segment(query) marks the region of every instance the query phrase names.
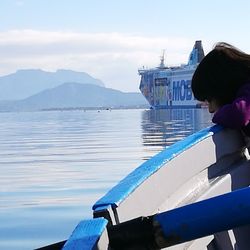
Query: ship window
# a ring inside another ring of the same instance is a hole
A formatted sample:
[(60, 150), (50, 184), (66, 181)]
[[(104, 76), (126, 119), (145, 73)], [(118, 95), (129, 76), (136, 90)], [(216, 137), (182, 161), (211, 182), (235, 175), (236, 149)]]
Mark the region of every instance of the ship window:
[(155, 81), (155, 86), (167, 86), (167, 78), (156, 78)]

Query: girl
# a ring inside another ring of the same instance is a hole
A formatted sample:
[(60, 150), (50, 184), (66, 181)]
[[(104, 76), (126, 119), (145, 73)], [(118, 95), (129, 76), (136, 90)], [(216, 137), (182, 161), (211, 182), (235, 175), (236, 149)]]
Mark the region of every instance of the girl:
[(196, 99), (200, 101), (204, 101), (208, 103), (210, 113), (215, 113), (212, 120), (215, 123), (234, 129), (242, 129), (247, 136), (250, 136), (250, 59), (250, 55), (243, 52), (231, 45), (226, 43), (218, 43), (211, 52), (207, 54), (198, 66), (192, 78), (192, 90)]

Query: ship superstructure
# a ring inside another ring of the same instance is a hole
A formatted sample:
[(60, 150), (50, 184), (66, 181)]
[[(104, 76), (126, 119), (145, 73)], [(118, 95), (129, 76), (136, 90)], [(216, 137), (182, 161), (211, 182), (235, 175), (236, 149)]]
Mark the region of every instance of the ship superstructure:
[(184, 65), (173, 67), (169, 67), (165, 66), (164, 57), (164, 52), (161, 58), (160, 66), (152, 69), (140, 69), (138, 70), (140, 77), (141, 75), (140, 88), (139, 86), (141, 92), (147, 100), (152, 108), (159, 109), (159, 108), (180, 107), (184, 106), (187, 107), (193, 107), (197, 106), (197, 100), (194, 99), (191, 88), (191, 82), (192, 76), (198, 64), (200, 63), (204, 56), (204, 53), (201, 41), (196, 41), (192, 50), (189, 57), (188, 63)]

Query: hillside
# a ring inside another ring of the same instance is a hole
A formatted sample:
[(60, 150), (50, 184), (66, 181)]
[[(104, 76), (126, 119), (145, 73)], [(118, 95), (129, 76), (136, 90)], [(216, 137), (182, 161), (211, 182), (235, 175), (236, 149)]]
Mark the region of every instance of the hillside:
[(139, 93), (125, 93), (120, 91), (91, 84), (84, 84), (72, 82), (68, 82), (60, 85), (54, 88), (45, 90), (39, 93), (19, 101), (0, 102), (0, 111), (17, 111), (36, 110), (47, 109), (60, 108), (99, 107), (125, 107), (140, 106), (147, 105), (146, 101), (143, 96)]
[(101, 81), (92, 77), (88, 74), (84, 72), (77, 72), (69, 70), (58, 70), (55, 72), (47, 72), (42, 70), (36, 69), (30, 69), (28, 70), (19, 70), (15, 73), (0, 77), (0, 101), (5, 100), (19, 100), (23, 99), (47, 89), (56, 87), (66, 82), (76, 82), (86, 84), (92, 84), (104, 87), (104, 83)]

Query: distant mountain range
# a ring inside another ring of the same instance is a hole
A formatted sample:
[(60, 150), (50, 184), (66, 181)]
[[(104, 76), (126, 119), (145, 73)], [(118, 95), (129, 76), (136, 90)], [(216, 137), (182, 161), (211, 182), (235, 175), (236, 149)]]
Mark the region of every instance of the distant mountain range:
[(103, 82), (90, 76), (90, 75), (84, 72), (77, 72), (69, 70), (58, 70), (55, 72), (49, 72), (43, 71), (39, 69), (30, 69), (28, 70), (20, 70), (15, 73), (0, 77), (0, 100), (20, 100), (28, 97), (46, 89), (53, 88), (62, 84), (66, 82), (74, 82), (86, 84), (94, 84), (100, 86), (105, 86)]
[(0, 91), (1, 95), (0, 104), (0, 111), (27, 111), (49, 109), (88, 108), (101, 107), (111, 107), (115, 108), (141, 106), (147, 106), (146, 100), (144, 98), (140, 93), (125, 93), (114, 89), (106, 88), (103, 82), (92, 77), (86, 73), (66, 70), (59, 70), (54, 73), (46, 72), (39, 70), (21, 70), (11, 75), (0, 77)]

